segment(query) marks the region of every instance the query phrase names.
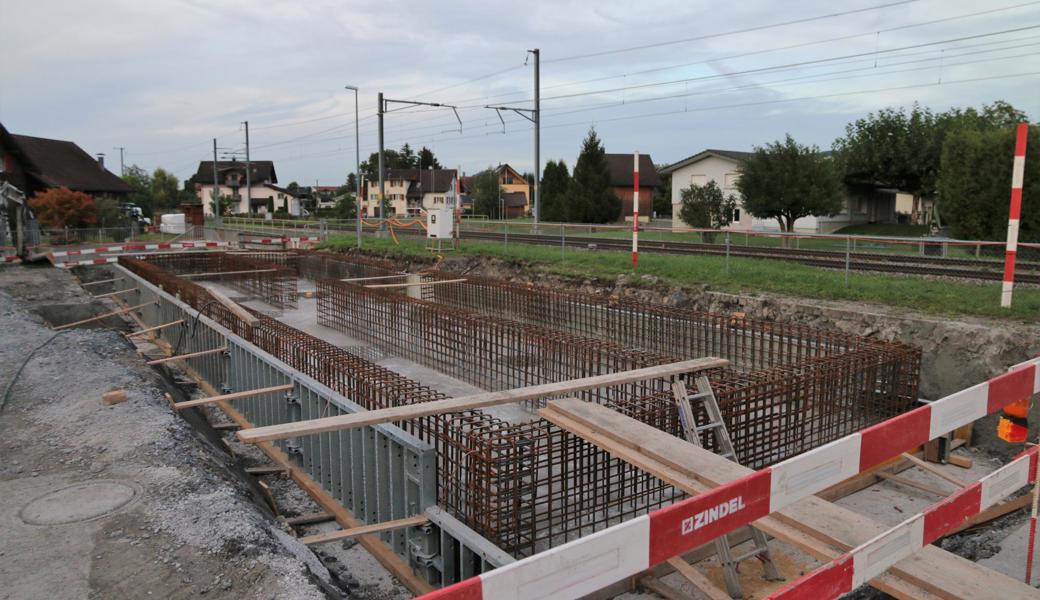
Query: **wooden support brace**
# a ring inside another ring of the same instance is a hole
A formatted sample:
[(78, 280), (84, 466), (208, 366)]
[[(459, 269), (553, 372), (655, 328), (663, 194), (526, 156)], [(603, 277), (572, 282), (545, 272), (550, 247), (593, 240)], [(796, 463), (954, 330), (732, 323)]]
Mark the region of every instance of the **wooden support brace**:
[(406, 277), (410, 274), (404, 273), (397, 275), (388, 275), (380, 276), (362, 277), (341, 279), (338, 281), (347, 282), (354, 282), (376, 280)]
[(368, 534), (378, 533), (383, 531), (424, 524), (429, 520), (425, 515), (417, 515), (411, 517), (367, 525), (326, 533), (303, 537), (299, 541), (307, 545), (322, 543)]
[(184, 323), (184, 319), (179, 319), (175, 321), (151, 327), (133, 332), (125, 333), (124, 336), (128, 338), (164, 329), (175, 325)]
[(954, 476), (948, 474), (941, 469), (928, 462), (910, 454), (904, 453), (900, 456), (909, 460), (915, 465), (942, 479), (955, 485), (961, 488), (968, 487), (968, 483)]
[(121, 290), (104, 294), (91, 296), (93, 300), (94, 299), (100, 299), (105, 298), (112, 297), (132, 292), (138, 291), (138, 288), (134, 288), (127, 289), (125, 290)]
[(672, 376), (725, 366), (729, 364), (729, 360), (709, 357), (666, 364), (616, 373), (473, 395), (336, 416), (255, 428), (238, 432), (239, 440), (249, 443), (281, 439), (344, 429), (356, 428), (388, 422), (403, 421), (430, 415), (459, 412), (480, 408), (551, 396), (557, 396), (585, 390), (622, 385), (634, 382)]
[(428, 286), (446, 284), (464, 282), (468, 280), (464, 278), (458, 279), (438, 280), (423, 282), (412, 282), (402, 283), (366, 285), (365, 288), (398, 288), (411, 287)]
[(292, 527), (319, 523), (334, 520), (335, 516), (328, 512), (324, 511), (322, 512), (306, 514), (295, 517), (286, 518), (286, 524)]
[(951, 492), (934, 487), (927, 484), (908, 479), (897, 475), (885, 472), (880, 472), (876, 474), (883, 479), (890, 481), (897, 484), (921, 490), (935, 495), (941, 497), (945, 497), (950, 496)]
[[(293, 383), (269, 387), (242, 391), (216, 396), (191, 400), (180, 402), (173, 406), (178, 410), (211, 404), (264, 394), (290, 390), (294, 388)], [(182, 355), (182, 357), (187, 357), (192, 355)], [(179, 357), (168, 357), (170, 359)], [(221, 351), (224, 349), (219, 349), (216, 351)]]
[(152, 302), (146, 302), (138, 305), (123, 308), (96, 316), (91, 318), (62, 325), (54, 328), (56, 330), (61, 330), (103, 319), (108, 317), (126, 313), (142, 308)]
[[(152, 365), (160, 364), (172, 361), (198, 357), (227, 351), (227, 347), (217, 348), (191, 353), (166, 357), (149, 361), (145, 364)], [(178, 406), (186, 403), (178, 403)]]
[(731, 600), (729, 594), (718, 588), (715, 584), (692, 565), (688, 563), (681, 557), (673, 557), (666, 562), (671, 566), (690, 583), (693, 587), (710, 600)]
[(118, 281), (122, 281), (123, 279), (122, 277), (113, 278), (89, 282), (80, 282), (81, 287), (82, 286), (98, 285), (101, 284), (110, 283)]
[(241, 306), (233, 301), (221, 292), (207, 287), (207, 291), (219, 302), (231, 311), (234, 315), (247, 324), (251, 326), (255, 326), (259, 324), (259, 318), (250, 313)]
[(285, 467), (279, 466), (266, 466), (264, 467), (250, 467), (245, 469), (245, 473), (252, 475), (286, 474), (289, 472)]

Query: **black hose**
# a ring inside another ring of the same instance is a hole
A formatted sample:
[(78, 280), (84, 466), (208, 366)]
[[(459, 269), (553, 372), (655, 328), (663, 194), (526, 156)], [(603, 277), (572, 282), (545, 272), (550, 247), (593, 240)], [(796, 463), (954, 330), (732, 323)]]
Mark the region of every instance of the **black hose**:
[(34, 349), (28, 354), (6, 386), (3, 396), (0, 399), (0, 412), (2, 412), (9, 398), (11, 390), (12, 390), (16, 381), (28, 363), (36, 353), (47, 345), (58, 336), (70, 330), (62, 330), (54, 333), (46, 340)]

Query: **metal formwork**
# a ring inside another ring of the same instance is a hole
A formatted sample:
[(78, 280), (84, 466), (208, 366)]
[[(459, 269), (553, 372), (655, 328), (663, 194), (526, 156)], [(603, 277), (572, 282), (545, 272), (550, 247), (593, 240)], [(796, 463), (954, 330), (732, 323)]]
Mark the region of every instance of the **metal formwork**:
[[(213, 306), (213, 319), (198, 313), (191, 304), (207, 305), (207, 292), (197, 285), (166, 274), (155, 265), (137, 259), (122, 258), (127, 278), (116, 289), (137, 288), (138, 304), (149, 303), (138, 312), (144, 324), (153, 325), (183, 319), (186, 324), (161, 331), (178, 355), (219, 347), (228, 347), (224, 353), (186, 359), (187, 366), (216, 388), (228, 392), (291, 384), (290, 391), (253, 396), (235, 401), (236, 407), (255, 427), (357, 412), (365, 409), (348, 396), (300, 370), (300, 365), (323, 366), (324, 358), (285, 344), (271, 347), (297, 362), (293, 366), (250, 341), (282, 340), (283, 325), (263, 316), (260, 327), (248, 328), (221, 305)], [(275, 442), (294, 462), (357, 517), (369, 523), (398, 519), (436, 509), (437, 483), (437, 453), (432, 445), (394, 425), (379, 425), (358, 429), (326, 433)], [(450, 520), (380, 533), (380, 537), (433, 585), (449, 584), (508, 562), (508, 555), (457, 521)], [(369, 390), (379, 390), (387, 403), (407, 388), (419, 393), (415, 401), (442, 397), (404, 379), (384, 387), (371, 380)], [(362, 393), (362, 387), (346, 385), (351, 393)], [(368, 376), (382, 368), (372, 364)], [(359, 358), (351, 366), (365, 366)]]

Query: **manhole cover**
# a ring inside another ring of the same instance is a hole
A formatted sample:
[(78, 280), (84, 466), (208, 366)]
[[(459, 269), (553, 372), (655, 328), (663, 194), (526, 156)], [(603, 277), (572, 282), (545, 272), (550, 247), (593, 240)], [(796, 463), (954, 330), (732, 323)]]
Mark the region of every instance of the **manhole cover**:
[(117, 482), (102, 481), (78, 484), (50, 492), (30, 502), (18, 514), (25, 523), (36, 525), (59, 525), (85, 521), (101, 517), (115, 511), (124, 506), (134, 499), (137, 493), (133, 487)]

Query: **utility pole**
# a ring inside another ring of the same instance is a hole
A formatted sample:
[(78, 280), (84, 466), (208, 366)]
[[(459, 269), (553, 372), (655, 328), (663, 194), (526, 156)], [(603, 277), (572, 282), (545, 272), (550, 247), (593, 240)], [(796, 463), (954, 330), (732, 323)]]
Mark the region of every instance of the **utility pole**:
[[(360, 249), (362, 245), (362, 215), (360, 170), (359, 166), (360, 160), (359, 131), (358, 106), (359, 108), (358, 99), (359, 89), (355, 86), (347, 85), (344, 89), (353, 90), (355, 97), (355, 143), (356, 151), (355, 155), (356, 161), (355, 173), (356, 191), (356, 245)], [(382, 136), (380, 136), (380, 149), (382, 152)], [(380, 134), (383, 132), (380, 127)]]
[(540, 178), (541, 174), (540, 155), (540, 49), (536, 48), (531, 51), (534, 56), (534, 147), (535, 174), (533, 186), (533, 199), (534, 203), (533, 212), (533, 221), (536, 226), (539, 222), (540, 214)]
[(534, 108), (532, 109), (504, 106), (495, 106), (485, 105), (484, 108), (496, 110), (503, 126), (503, 134), (505, 130), (505, 123), (500, 111), (511, 111), (532, 122), (534, 129), (534, 169), (533, 196), (533, 219), (536, 229), (540, 219), (540, 179), (541, 175), (540, 152), (540, 49), (532, 49), (527, 52), (534, 55)]
[(378, 92), (378, 142), (379, 146), (378, 163), (379, 188), (378, 201), (378, 215), (381, 221), (380, 230), (383, 227), (382, 220), (383, 219), (385, 187), (384, 158), (384, 114), (385, 106), (383, 92)]
[(114, 149), (118, 149), (120, 152), (120, 166), (121, 168), (120, 173), (121, 177), (126, 175), (125, 174), (124, 155), (125, 147), (114, 147)]
[(246, 160), (246, 184), (247, 188), (246, 193), (248, 210), (252, 212), (251, 193), (251, 168), (250, 155), (249, 132), (248, 120), (243, 122), (245, 128)]
[(211, 201), (213, 201), (214, 206), (215, 222), (219, 227), (221, 224), (222, 203), (219, 194), (219, 187), (217, 159), (217, 139), (213, 137), (213, 187), (211, 190)]

